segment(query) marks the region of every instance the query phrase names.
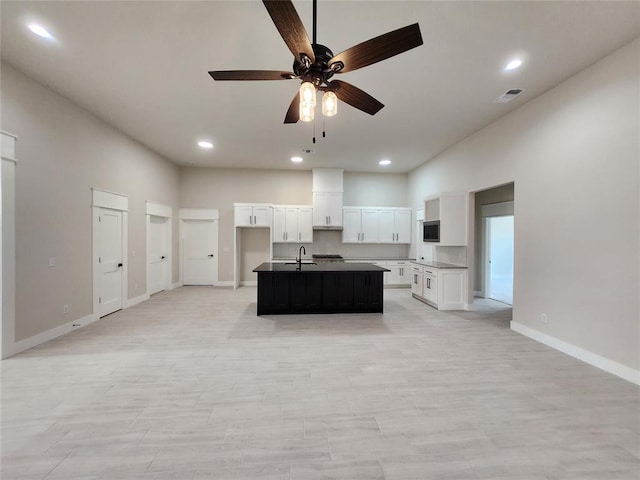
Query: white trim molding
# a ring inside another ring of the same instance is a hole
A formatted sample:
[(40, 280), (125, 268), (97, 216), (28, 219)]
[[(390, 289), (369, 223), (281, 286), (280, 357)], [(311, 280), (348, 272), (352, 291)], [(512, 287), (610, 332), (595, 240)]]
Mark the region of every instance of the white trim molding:
[(93, 187), (92, 189), (92, 207), (99, 207), (128, 212), (128, 196), (119, 193), (111, 192)]
[(83, 327), (96, 321), (99, 319), (97, 315), (91, 314), (79, 319), (69, 322), (33, 336), (14, 343), (7, 349), (6, 354), (3, 350), (3, 359), (14, 355), (61, 336), (66, 334), (78, 328)]
[(18, 137), (10, 133), (4, 131), (0, 131), (0, 155), (2, 160), (6, 160), (17, 164), (16, 153), (16, 145)]
[(511, 330), (521, 334), (555, 349), (598, 368), (640, 386), (640, 371), (606, 358), (584, 349), (528, 327), (516, 322), (511, 321)]
[(172, 207), (170, 206), (155, 202), (150, 201), (146, 201), (146, 215), (152, 215), (160, 217), (169, 218), (173, 217)]

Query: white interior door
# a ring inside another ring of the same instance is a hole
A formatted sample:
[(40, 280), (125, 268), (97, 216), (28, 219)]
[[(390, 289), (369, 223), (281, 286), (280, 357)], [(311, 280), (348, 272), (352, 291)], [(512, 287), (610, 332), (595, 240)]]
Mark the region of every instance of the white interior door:
[(217, 280), (218, 262), (217, 258), (218, 226), (216, 220), (183, 220), (182, 228), (183, 242), (183, 285), (213, 285)]
[(513, 303), (513, 269), (514, 247), (514, 216), (501, 216), (499, 217), (490, 217), (486, 219), (486, 242), (487, 248), (486, 285), (487, 297), (512, 305)]
[(123, 305), (122, 293), (123, 289), (123, 217), (121, 211), (105, 209), (100, 209), (98, 222), (97, 233), (99, 276), (99, 308), (98, 315), (101, 317), (122, 309)]
[(151, 295), (165, 289), (167, 284), (168, 264), (168, 257), (169, 259), (168, 249), (167, 232), (169, 223), (167, 218), (151, 215), (150, 214), (148, 250), (148, 276), (147, 280), (148, 284), (147, 291)]

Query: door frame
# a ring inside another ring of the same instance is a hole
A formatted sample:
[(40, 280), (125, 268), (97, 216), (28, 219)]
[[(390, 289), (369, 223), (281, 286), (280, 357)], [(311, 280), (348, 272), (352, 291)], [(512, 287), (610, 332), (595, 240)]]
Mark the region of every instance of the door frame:
[(165, 219), (164, 234), (165, 245), (167, 246), (166, 258), (167, 264), (163, 270), (164, 277), (163, 281), (164, 291), (172, 290), (173, 266), (173, 258), (172, 235), (173, 225), (172, 221), (173, 215), (171, 207), (160, 203), (150, 201), (146, 201), (146, 287), (145, 291), (147, 296), (151, 296), (149, 284), (150, 270), (150, 242), (151, 216), (161, 217)]
[(16, 246), (15, 231), (15, 172), (18, 163), (16, 157), (16, 146), (18, 137), (5, 131), (0, 131), (0, 249), (2, 253), (0, 259), (0, 358), (4, 359), (21, 350), (16, 349), (15, 328), (15, 299), (16, 295), (15, 278), (16, 267), (15, 250)]
[[(190, 220), (202, 220), (219, 221), (219, 213), (217, 209), (182, 208), (179, 208), (179, 215), (179, 283), (182, 287), (184, 279), (184, 265), (185, 261), (184, 254), (184, 222)], [(217, 267), (215, 271), (213, 286), (219, 286), (219, 270), (220, 266), (219, 247), (219, 224), (218, 226), (218, 238), (216, 242), (214, 254), (217, 261)]]
[(98, 257), (98, 232), (99, 214), (102, 209), (108, 209), (122, 212), (122, 226), (121, 235), (123, 264), (122, 271), (122, 309), (126, 308), (128, 301), (128, 201), (128, 196), (123, 194), (116, 193), (92, 187), (91, 189), (92, 195), (92, 263), (93, 283), (92, 287), (93, 293), (93, 314), (97, 316), (99, 311), (100, 283), (100, 271)]
[[(489, 265), (490, 259), (490, 239), (489, 218), (508, 216), (513, 216), (515, 223), (514, 206), (514, 201), (508, 201), (491, 204), (483, 205), (481, 209), (484, 248), (483, 257), (484, 255), (483, 263), (482, 282), (480, 295), (484, 298), (489, 298), (490, 288), (490, 269)], [(514, 252), (515, 250), (515, 225), (514, 227)], [(515, 265), (514, 267), (514, 279), (515, 277)]]

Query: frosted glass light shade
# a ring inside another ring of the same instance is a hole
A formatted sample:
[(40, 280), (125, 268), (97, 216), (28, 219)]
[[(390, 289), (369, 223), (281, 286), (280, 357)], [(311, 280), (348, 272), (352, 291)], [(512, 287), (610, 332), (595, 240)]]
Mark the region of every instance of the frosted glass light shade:
[(314, 110), (315, 110), (314, 106), (313, 106), (309, 104), (305, 104), (301, 102), (300, 105), (299, 116), (301, 121), (304, 122), (310, 122), (314, 120)]
[(315, 108), (317, 102), (316, 99), (316, 91), (315, 87), (312, 83), (308, 82), (302, 82), (300, 89), (300, 100), (301, 106), (304, 102), (304, 104), (309, 104)]
[(326, 91), (323, 95), (322, 104), (322, 112), (324, 116), (331, 117), (337, 115), (337, 97), (334, 93), (330, 91)]

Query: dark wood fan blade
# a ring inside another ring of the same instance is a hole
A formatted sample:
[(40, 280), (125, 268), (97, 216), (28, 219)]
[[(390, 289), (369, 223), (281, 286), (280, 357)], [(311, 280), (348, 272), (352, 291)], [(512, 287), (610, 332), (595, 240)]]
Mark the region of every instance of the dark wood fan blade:
[(271, 18), (284, 41), (294, 56), (300, 61), (301, 57), (300, 54), (303, 53), (314, 63), (315, 57), (308, 35), (300, 18), (291, 0), (262, 0)]
[(233, 80), (245, 81), (262, 80), (282, 80), (296, 78), (295, 74), (291, 72), (260, 70), (230, 70), (228, 71), (210, 71), (208, 72), (214, 80), (220, 81)]
[(404, 52), (423, 44), (421, 33), (417, 23), (387, 33), (354, 46), (336, 55), (329, 61), (329, 65), (338, 61), (343, 63), (344, 66), (339, 73), (351, 71), (373, 64)]
[(385, 106), (373, 97), (360, 89), (348, 83), (339, 80), (335, 80), (330, 82), (329, 86), (336, 95), (338, 99), (350, 105), (371, 115), (374, 115)]
[(292, 101), (290, 105), (286, 114), (284, 122), (285, 124), (296, 123), (299, 121), (299, 102), (300, 104), (299, 95), (299, 91)]

